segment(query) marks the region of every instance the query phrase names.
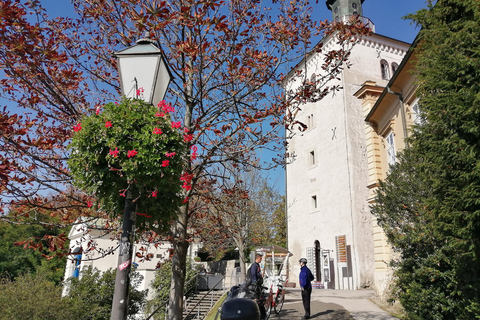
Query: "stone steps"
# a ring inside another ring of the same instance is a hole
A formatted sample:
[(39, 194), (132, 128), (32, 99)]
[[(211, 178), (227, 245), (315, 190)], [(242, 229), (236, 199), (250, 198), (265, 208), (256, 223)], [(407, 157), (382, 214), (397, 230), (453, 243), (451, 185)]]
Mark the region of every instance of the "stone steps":
[[(201, 320), (205, 318), (205, 317), (218, 300), (220, 299), (224, 292), (222, 291), (213, 291), (209, 293), (205, 292), (200, 292), (195, 294), (191, 297), (187, 299), (185, 308), (183, 316), (184, 320)], [(194, 308), (196, 309), (191, 312), (187, 318), (187, 314)]]

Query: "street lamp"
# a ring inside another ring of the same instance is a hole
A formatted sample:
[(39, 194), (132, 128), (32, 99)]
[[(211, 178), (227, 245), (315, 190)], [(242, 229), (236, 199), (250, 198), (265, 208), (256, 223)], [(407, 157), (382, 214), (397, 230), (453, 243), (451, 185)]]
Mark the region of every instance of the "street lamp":
[[(153, 40), (146, 37), (137, 41), (135, 45), (116, 52), (117, 61), (120, 78), (120, 82), (122, 94), (130, 98), (137, 98), (155, 106), (164, 98), (168, 86), (172, 77), (169, 69), (161, 50), (155, 45)], [(143, 93), (139, 93), (139, 89), (143, 89)]]
[[(139, 40), (132, 46), (115, 53), (117, 58), (122, 94), (130, 98), (141, 99), (150, 104), (157, 105), (164, 97), (169, 84), (172, 77), (161, 51), (154, 43), (151, 39), (144, 38)], [(123, 217), (122, 230), (119, 247), (118, 264), (116, 270), (116, 274), (114, 294), (111, 315), (111, 320), (126, 320), (128, 312), (128, 302), (131, 266), (133, 262), (133, 252), (135, 217), (135, 205), (133, 201), (133, 196), (131, 188), (127, 188)]]

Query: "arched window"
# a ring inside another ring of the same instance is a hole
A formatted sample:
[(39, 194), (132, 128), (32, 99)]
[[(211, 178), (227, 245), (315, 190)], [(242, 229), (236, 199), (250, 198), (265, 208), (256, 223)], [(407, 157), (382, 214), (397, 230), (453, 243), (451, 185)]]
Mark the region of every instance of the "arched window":
[(391, 64), (392, 74), (394, 74), (398, 68), (398, 64), (394, 62)]
[(389, 80), (390, 78), (389, 69), (389, 65), (387, 61), (382, 59), (380, 62), (381, 66), (381, 71), (382, 79)]
[(357, 3), (352, 3), (352, 8), (356, 10), (358, 7)]

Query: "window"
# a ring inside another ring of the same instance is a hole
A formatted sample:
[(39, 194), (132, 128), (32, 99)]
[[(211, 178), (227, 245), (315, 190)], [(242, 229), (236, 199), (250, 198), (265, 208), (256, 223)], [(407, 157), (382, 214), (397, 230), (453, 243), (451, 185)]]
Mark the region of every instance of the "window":
[(395, 164), (396, 162), (395, 146), (394, 141), (394, 133), (393, 131), (389, 133), (386, 138), (387, 146), (387, 159), (389, 166), (389, 167)]
[(312, 201), (312, 207), (313, 209), (317, 209), (317, 199), (316, 195), (315, 195), (311, 197)]
[(82, 254), (76, 254), (74, 260), (74, 268), (73, 275), (71, 275), (75, 278), (78, 278), (80, 273), (80, 267), (82, 259)]
[(307, 125), (308, 129), (310, 129), (314, 127), (314, 118), (313, 114), (309, 114), (311, 115), (307, 116)]
[(389, 70), (389, 65), (387, 61), (382, 59), (380, 62), (381, 66), (381, 71), (382, 79), (388, 80), (390, 79)]
[(352, 3), (352, 8), (356, 10), (358, 7), (357, 3)]
[(398, 68), (398, 64), (394, 62), (391, 64), (392, 74), (394, 74)]
[(311, 151), (309, 155), (310, 163), (310, 165), (314, 165), (316, 162), (315, 156), (315, 152), (313, 151)]
[(419, 100), (418, 99), (413, 103), (412, 108), (412, 112), (413, 120), (416, 125), (418, 125), (422, 124), (422, 121), (420, 115), (421, 110), (420, 112)]
[(339, 9), (338, 8), (337, 6), (334, 10), (334, 13), (337, 14)]

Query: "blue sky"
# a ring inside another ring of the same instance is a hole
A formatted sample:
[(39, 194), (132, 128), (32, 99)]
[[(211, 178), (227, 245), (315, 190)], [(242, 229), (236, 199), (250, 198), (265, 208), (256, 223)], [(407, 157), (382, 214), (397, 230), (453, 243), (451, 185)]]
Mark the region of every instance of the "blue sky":
[[(408, 42), (412, 42), (417, 32), (414, 26), (410, 25), (410, 21), (400, 19), (407, 14), (412, 13), (422, 8), (426, 7), (426, 0), (366, 0), (363, 4), (363, 10), (364, 16), (370, 18), (375, 24), (377, 33)], [(72, 6), (69, 0), (41, 0), (42, 5), (44, 5), (52, 16), (63, 15), (68, 14), (73, 12)], [(325, 0), (318, 0), (317, 4), (312, 0), (313, 11), (318, 11), (316, 14), (319, 20), (332, 19), (331, 11), (328, 10), (325, 4)]]

